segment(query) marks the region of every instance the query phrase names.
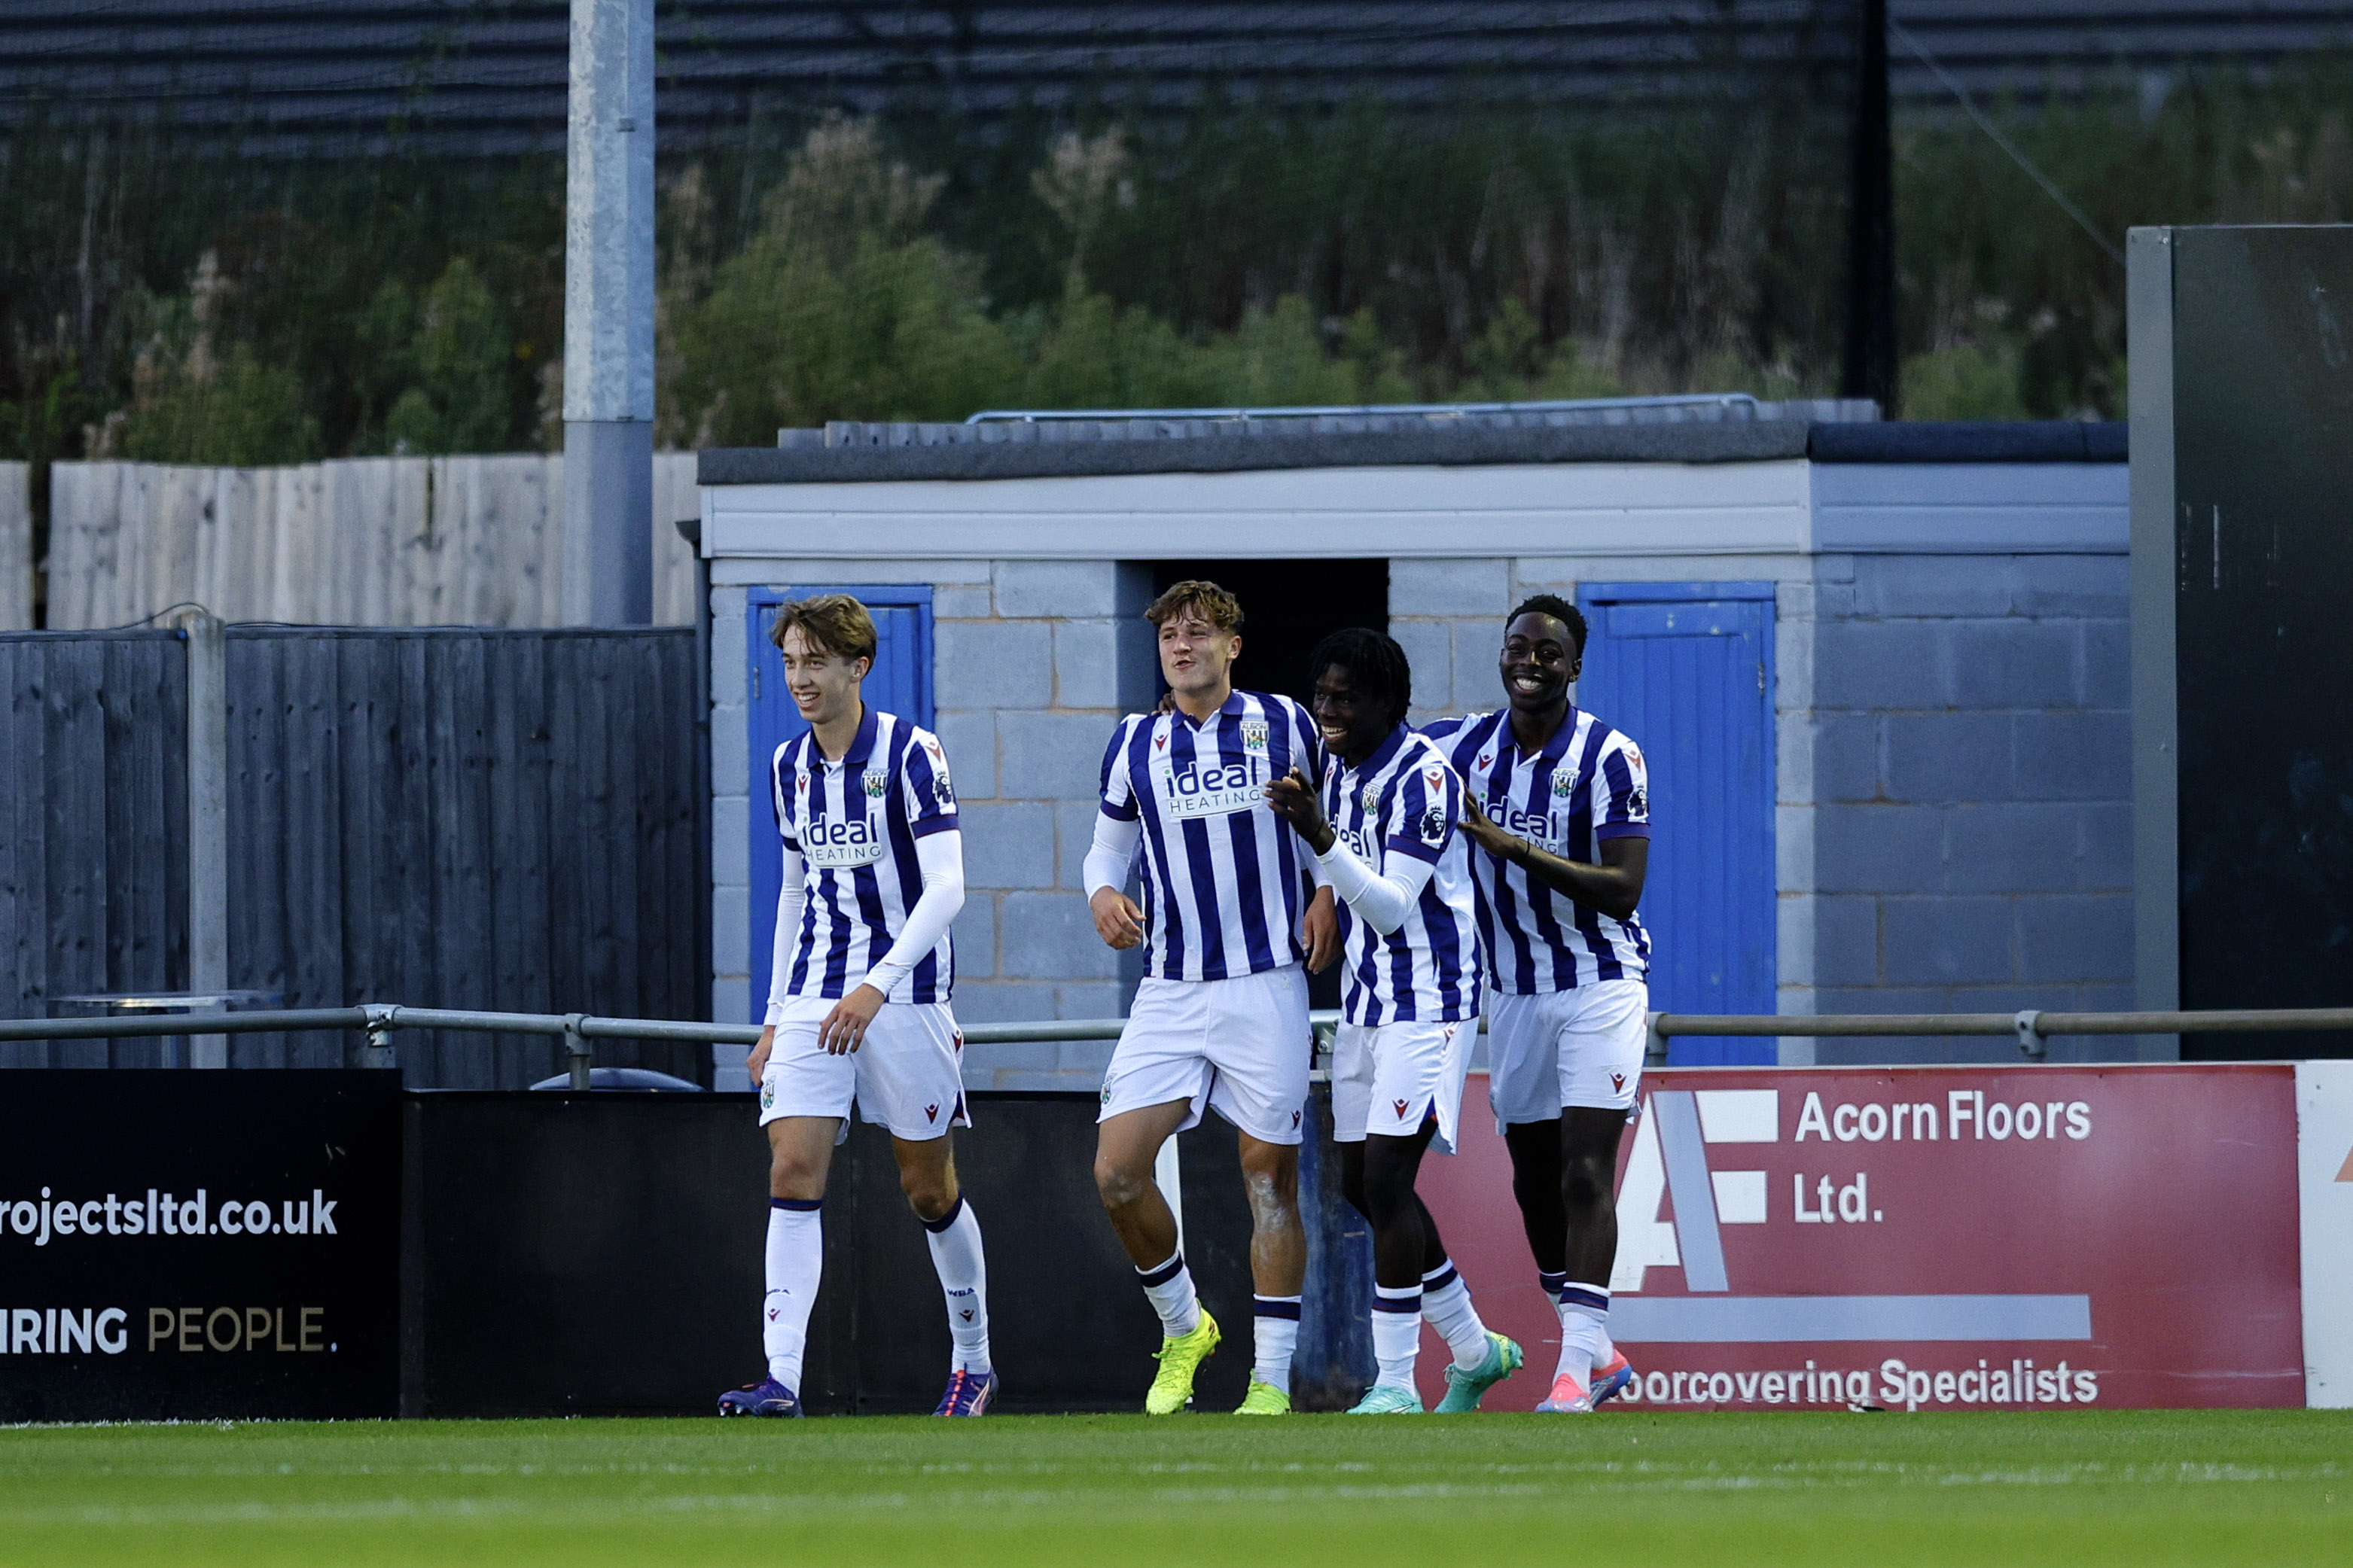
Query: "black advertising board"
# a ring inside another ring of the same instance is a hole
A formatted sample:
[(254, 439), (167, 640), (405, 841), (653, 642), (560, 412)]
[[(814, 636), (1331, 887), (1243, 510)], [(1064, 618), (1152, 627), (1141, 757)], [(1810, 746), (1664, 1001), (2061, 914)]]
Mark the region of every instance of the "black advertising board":
[[(2353, 484), (2353, 226), (2173, 229), (2173, 522), (2179, 753), (2179, 1006), (2188, 1009), (2338, 1007), (2353, 1003), (2353, 970), (2345, 960), (2353, 911), (2353, 651), (2342, 631), (2353, 579), (2353, 533), (2346, 516)], [(2283, 1049), (2278, 1037), (2191, 1035), (2181, 1039), (2185, 1057), (2273, 1058)], [(2296, 1056), (2353, 1055), (2353, 1031), (2294, 1037)]]
[(18, 1070), (0, 1081), (0, 1420), (379, 1417), (396, 1415), (398, 1378), (400, 1079), (396, 1071)]

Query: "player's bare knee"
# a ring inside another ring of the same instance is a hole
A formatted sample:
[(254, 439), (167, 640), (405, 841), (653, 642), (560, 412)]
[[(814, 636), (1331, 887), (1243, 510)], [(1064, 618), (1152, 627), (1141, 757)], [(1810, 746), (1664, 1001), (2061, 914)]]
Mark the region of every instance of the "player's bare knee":
[(1564, 1202), (1572, 1208), (1586, 1208), (1610, 1202), (1613, 1171), (1597, 1156), (1576, 1156), (1566, 1160), (1563, 1166), (1561, 1190)]
[(916, 1215), (926, 1222), (937, 1221), (946, 1216), (954, 1208), (959, 1195), (959, 1188), (953, 1175), (945, 1171), (902, 1171), (901, 1188)]
[(818, 1163), (799, 1155), (779, 1149), (772, 1153), (770, 1178), (771, 1197), (799, 1200), (814, 1200), (823, 1197), (826, 1173)]
[(1134, 1169), (1099, 1154), (1093, 1166), (1093, 1175), (1100, 1197), (1106, 1209), (1118, 1210), (1141, 1201), (1153, 1183), (1149, 1169)]

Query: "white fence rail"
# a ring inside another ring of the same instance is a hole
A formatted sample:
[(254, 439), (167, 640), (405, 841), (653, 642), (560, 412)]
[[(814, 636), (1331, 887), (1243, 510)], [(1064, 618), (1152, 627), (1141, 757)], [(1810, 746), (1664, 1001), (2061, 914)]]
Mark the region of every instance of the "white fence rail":
[[(200, 604), (225, 620), (356, 626), (466, 625), (525, 627), (561, 626), (565, 517), (562, 457), (533, 454), (344, 459), (285, 468), (202, 468), (122, 462), (57, 463), (52, 470), (47, 625), (58, 630), (123, 626), (179, 603)], [(655, 624), (692, 624), (694, 555), (673, 521), (699, 513), (692, 452), (656, 454), (651, 521)], [(11, 547), (5, 478), (0, 478), (0, 563)], [(9, 621), (8, 588), (0, 584), (0, 628), (30, 620)]]

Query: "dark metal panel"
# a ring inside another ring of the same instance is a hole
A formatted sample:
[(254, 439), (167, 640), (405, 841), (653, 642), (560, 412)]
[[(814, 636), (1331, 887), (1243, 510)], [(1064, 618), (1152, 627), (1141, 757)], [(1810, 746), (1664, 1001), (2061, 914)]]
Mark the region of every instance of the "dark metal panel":
[[(2337, 1006), (2353, 1000), (2353, 663), (2342, 629), (2353, 585), (2353, 532), (2345, 526), (2346, 496), (2353, 491), (2353, 226), (2174, 229), (2175, 565), (2179, 743), (2180, 1006), (2185, 1009)], [(2275, 1056), (2276, 1043), (2202, 1035), (2184, 1037), (2185, 1057)], [(2300, 1055), (2353, 1055), (2353, 1036), (2339, 1034), (2300, 1042)]]

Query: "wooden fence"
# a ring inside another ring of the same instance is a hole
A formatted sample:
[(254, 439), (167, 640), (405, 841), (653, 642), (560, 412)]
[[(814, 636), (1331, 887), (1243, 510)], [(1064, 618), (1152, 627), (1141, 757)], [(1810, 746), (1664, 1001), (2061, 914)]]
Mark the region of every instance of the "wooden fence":
[[(236, 626), (227, 632), (228, 984), (281, 994), (287, 1006), (346, 1005), (371, 1000), (503, 1010), (701, 1019), (709, 1008), (707, 793), (698, 782), (694, 638), (691, 631), (399, 630)], [(176, 632), (0, 636), (0, 674), (10, 698), (0, 712), (0, 1016), (42, 1017), (48, 999), (71, 994), (187, 986), (187, 650)], [(562, 1070), (560, 1048), (543, 1039), (402, 1034), (397, 1049), (412, 1087), (517, 1088)], [(231, 1066), (340, 1066), (359, 1042), (332, 1036), (230, 1036)], [(91, 1041), (0, 1047), (0, 1066), (144, 1066), (156, 1060), (154, 1043)], [(708, 1082), (708, 1051), (694, 1046), (612, 1044), (597, 1050), (602, 1064), (648, 1066)]]
[(33, 623), (34, 579), (28, 466), (20, 462), (0, 462), (0, 632), (30, 628)]
[[(331, 626), (543, 627), (562, 625), (564, 496), (561, 456), (513, 455), (359, 458), (274, 468), (198, 468), (122, 462), (58, 463), (52, 468), (47, 625), (57, 630), (127, 626), (179, 603), (200, 605), (223, 620)], [(673, 525), (699, 511), (692, 452), (656, 455), (651, 525), (655, 624), (683, 626), (693, 622), (694, 557)], [(0, 499), (0, 561), (6, 560), (6, 501)], [(5, 590), (0, 587), (0, 628), (30, 621), (8, 621)]]

